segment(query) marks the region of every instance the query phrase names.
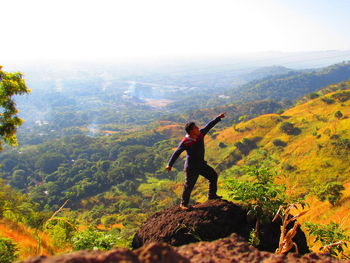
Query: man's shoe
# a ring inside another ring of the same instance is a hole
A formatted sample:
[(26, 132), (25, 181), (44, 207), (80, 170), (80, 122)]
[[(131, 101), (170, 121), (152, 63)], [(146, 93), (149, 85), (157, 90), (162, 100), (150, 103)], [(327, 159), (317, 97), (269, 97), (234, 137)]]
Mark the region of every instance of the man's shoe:
[(180, 210), (184, 210), (184, 211), (189, 209), (189, 206), (187, 205), (182, 205), (182, 204), (179, 206)]
[(208, 200), (213, 200), (222, 199), (222, 196), (216, 195), (214, 196), (209, 196)]

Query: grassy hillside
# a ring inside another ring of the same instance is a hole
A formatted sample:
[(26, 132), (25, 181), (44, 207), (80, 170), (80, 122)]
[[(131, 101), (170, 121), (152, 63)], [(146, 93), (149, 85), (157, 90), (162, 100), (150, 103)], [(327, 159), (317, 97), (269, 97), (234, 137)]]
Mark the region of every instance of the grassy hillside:
[[(221, 171), (221, 184), (220, 191), (225, 197), (229, 197), (222, 183), (228, 178), (234, 177), (241, 178), (245, 173), (243, 166), (248, 165), (260, 165), (264, 164), (277, 169), (278, 175), (277, 183), (286, 183), (288, 193), (295, 196), (304, 196), (306, 201), (310, 206), (307, 214), (300, 218), (300, 222), (309, 221), (315, 223), (327, 224), (334, 221), (347, 230), (350, 223), (350, 170), (349, 166), (350, 156), (350, 81), (330, 86), (318, 93), (318, 97), (306, 101), (280, 114), (267, 114), (233, 126), (216, 133), (207, 141), (207, 159), (212, 163), (216, 163), (217, 169)], [(333, 204), (328, 201), (321, 201), (318, 190), (323, 188), (330, 183), (340, 183), (345, 189), (341, 191), (341, 199)], [(205, 186), (203, 183), (197, 191), (204, 191)], [(308, 236), (312, 248), (312, 239)], [(324, 94), (326, 90), (331, 93)]]
[[(263, 115), (248, 121), (226, 129), (216, 135), (214, 140), (209, 141), (208, 155), (215, 155), (216, 161), (221, 160), (218, 164), (228, 172), (236, 167), (232, 164), (247, 165), (258, 163), (265, 159), (267, 155), (275, 160), (280, 172), (300, 187), (307, 189), (315, 184), (329, 180), (336, 180), (346, 183), (350, 171), (348, 167), (349, 155), (349, 145), (350, 133), (348, 129), (350, 122), (350, 90), (332, 92), (294, 107), (281, 114), (271, 114)], [(244, 140), (247, 139), (256, 143), (257, 149), (249, 149), (247, 154), (234, 145)], [(288, 133), (282, 130), (283, 123), (291, 123), (294, 129)], [(237, 155), (239, 160), (233, 161), (232, 155)], [(219, 143), (226, 145), (221, 150)], [(280, 147), (276, 140), (280, 140)]]

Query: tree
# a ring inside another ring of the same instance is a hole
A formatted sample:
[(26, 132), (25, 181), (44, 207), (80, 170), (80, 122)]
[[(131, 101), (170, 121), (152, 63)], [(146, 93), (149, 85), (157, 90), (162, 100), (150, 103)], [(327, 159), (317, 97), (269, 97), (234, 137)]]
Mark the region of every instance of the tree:
[(51, 153), (46, 153), (41, 155), (38, 159), (35, 164), (35, 166), (42, 170), (44, 172), (48, 174), (49, 174), (55, 171), (59, 166), (62, 163), (66, 160), (65, 156), (63, 154), (55, 153)]
[(26, 85), (22, 74), (18, 72), (12, 73), (8, 73), (2, 70), (2, 66), (0, 66), (0, 108), (1, 106), (0, 115), (0, 150), (2, 150), (2, 141), (11, 145), (15, 146), (18, 144), (16, 134), (17, 129), (22, 123), (24, 121), (17, 116), (18, 111), (16, 107), (16, 103), (14, 102), (13, 95), (19, 95), (26, 94), (30, 92)]

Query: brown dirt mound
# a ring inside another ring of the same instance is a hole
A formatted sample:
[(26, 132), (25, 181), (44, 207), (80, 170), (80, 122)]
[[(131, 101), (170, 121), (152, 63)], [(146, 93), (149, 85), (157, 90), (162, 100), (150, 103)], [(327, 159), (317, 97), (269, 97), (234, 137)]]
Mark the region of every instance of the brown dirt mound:
[[(207, 202), (195, 205), (190, 210), (184, 211), (177, 206), (172, 207), (154, 214), (144, 223), (137, 232), (131, 245), (135, 249), (151, 242), (164, 242), (174, 246), (179, 246), (195, 242), (204, 241), (213, 241), (228, 236), (232, 233), (235, 233), (247, 240), (249, 239), (249, 234), (255, 225), (255, 220), (248, 217), (246, 211), (240, 206), (225, 200), (212, 200)], [(274, 252), (278, 246), (280, 231), (280, 225), (276, 222), (274, 223), (268, 222), (261, 225), (261, 229), (260, 244), (257, 249)], [(299, 253), (304, 254), (309, 252), (304, 234), (299, 227), (297, 235), (292, 240), (298, 245)]]
[(260, 251), (257, 249), (251, 246), (241, 237), (236, 234), (229, 235), (229, 237), (212, 242), (200, 242), (182, 246), (175, 249), (178, 253), (186, 258), (190, 259), (190, 262), (197, 263), (265, 263), (286, 263), (284, 262), (293, 263), (328, 263), (345, 262), (349, 263), (350, 261), (341, 261), (324, 254), (318, 254), (314, 253), (303, 255), (292, 253), (286, 254), (273, 254), (269, 252)]
[(173, 247), (164, 243), (151, 243), (136, 250), (132, 251), (125, 249), (118, 248), (107, 252), (97, 251), (81, 251), (69, 254), (50, 257), (40, 257), (29, 259), (24, 263), (110, 263), (114, 262), (133, 263), (230, 263), (296, 263), (350, 263), (350, 261), (341, 261), (324, 254), (317, 254), (313, 253), (301, 256), (297, 254), (291, 253), (287, 255), (276, 255), (269, 252), (263, 252), (251, 246), (241, 237), (236, 234), (229, 235), (229, 237), (212, 242), (200, 242), (178, 247)]

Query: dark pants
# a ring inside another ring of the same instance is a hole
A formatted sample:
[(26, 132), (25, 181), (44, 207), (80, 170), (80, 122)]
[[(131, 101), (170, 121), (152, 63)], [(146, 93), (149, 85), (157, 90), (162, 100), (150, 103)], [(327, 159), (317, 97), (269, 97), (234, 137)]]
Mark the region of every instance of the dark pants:
[(208, 198), (214, 197), (216, 196), (217, 188), (217, 183), (218, 175), (213, 168), (208, 165), (209, 164), (204, 163), (201, 167), (195, 169), (187, 168), (185, 171), (186, 175), (186, 179), (183, 190), (181, 204), (186, 206), (187, 205), (188, 205), (191, 193), (198, 178), (200, 174), (201, 175), (206, 178), (209, 182), (209, 187)]

